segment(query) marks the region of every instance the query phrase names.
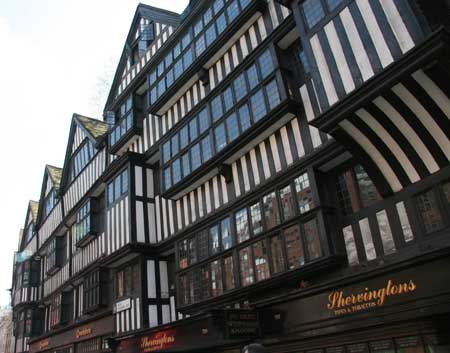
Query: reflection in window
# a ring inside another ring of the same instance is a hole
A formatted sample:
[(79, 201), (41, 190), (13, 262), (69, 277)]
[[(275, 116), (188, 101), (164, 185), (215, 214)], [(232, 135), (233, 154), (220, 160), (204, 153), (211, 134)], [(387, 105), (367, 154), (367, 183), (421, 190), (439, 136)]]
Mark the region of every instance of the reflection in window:
[(269, 110), (273, 110), (280, 103), (281, 99), (279, 94), (278, 87), (276, 80), (273, 80), (270, 82), (265, 86), (266, 94), (268, 98), (269, 108)]
[(239, 251), (240, 274), (241, 280), (241, 285), (244, 287), (249, 285), (253, 283), (254, 281), (253, 264), (251, 250), (251, 246), (244, 248)]
[(184, 240), (179, 243), (179, 267), (181, 269), (182, 269), (186, 268), (188, 265), (188, 241), (186, 240)]
[(253, 250), (256, 275), (256, 281), (259, 281), (270, 278), (268, 259), (268, 253), (266, 243), (267, 242), (263, 240), (253, 244)]
[(250, 213), (252, 226), (253, 234), (256, 235), (262, 232), (263, 230), (262, 216), (261, 211), (260, 205), (261, 204), (257, 203), (255, 204), (250, 206)]
[(200, 269), (201, 274), (201, 284), (202, 298), (203, 300), (207, 299), (211, 296), (210, 283), (210, 275), (208, 266), (205, 266)]
[(304, 213), (310, 210), (313, 206), (312, 191), (310, 185), (308, 174), (304, 173), (295, 179), (294, 182), (295, 187), (297, 196), (297, 200), (299, 207), (300, 213)]
[(305, 257), (302, 243), (300, 234), (300, 230), (299, 225), (294, 225), (284, 230), (283, 232), (285, 239), (286, 246), (287, 260), (288, 269), (294, 269), (299, 267), (305, 264)]
[(355, 265), (359, 263), (358, 254), (355, 241), (353, 230), (351, 225), (344, 227), (343, 229), (343, 233), (346, 250), (348, 262), (350, 266)]
[(364, 218), (359, 221), (359, 224), (366, 255), (367, 260), (369, 261), (375, 259), (376, 259), (377, 256), (371, 232), (369, 223), (368, 218)]
[(396, 249), (388, 217), (386, 210), (378, 211), (376, 215), (379, 231), (383, 246), (384, 254), (388, 254), (395, 253)]
[(229, 256), (224, 259), (225, 282), (225, 290), (235, 289), (234, 273), (233, 256)]
[(236, 96), (237, 102), (247, 94), (247, 88), (246, 84), (245, 75), (246, 74), (242, 73), (234, 80), (233, 84), (234, 90)]
[(265, 79), (274, 69), (273, 61), (272, 59), (270, 50), (266, 50), (259, 58), (259, 66), (260, 66), (263, 79)]
[(180, 298), (181, 304), (185, 305), (190, 303), (189, 299), (189, 295), (187, 283), (187, 275), (184, 274), (179, 276), (179, 287)]
[(194, 264), (197, 260), (197, 252), (196, 239), (195, 237), (188, 239), (189, 260), (189, 264)]
[(263, 205), (265, 223), (268, 230), (280, 224), (281, 222), (280, 216), (279, 214), (277, 198), (275, 192), (271, 192), (263, 197)]
[(222, 123), (214, 129), (216, 148), (216, 149), (218, 152), (222, 150), (226, 145), (227, 144), (226, 140), (226, 136), (224, 123)]
[(399, 217), (402, 228), (403, 235), (406, 243), (414, 239), (414, 237), (406, 210), (404, 202), (400, 202), (396, 204), (396, 207)]
[(377, 201), (382, 199), (381, 198), (371, 179), (370, 179), (368, 175), (361, 165), (357, 165), (354, 169), (356, 178), (358, 184), (360, 197), (362, 203), (362, 207), (369, 207)]
[(222, 280), (222, 272), (220, 260), (216, 260), (216, 261), (211, 262), (211, 293), (213, 297), (219, 296), (223, 293)]
[(251, 124), (250, 117), (249, 109), (247, 104), (244, 104), (243, 106), (239, 108), (238, 112), (239, 116), (239, 124), (242, 132), (243, 132), (249, 128), (250, 128)]
[(293, 198), (290, 185), (287, 185), (279, 190), (280, 199), (281, 203), (281, 207), (283, 218), (286, 221), (295, 216), (295, 210)]
[(194, 170), (200, 167), (201, 163), (200, 145), (198, 143), (194, 145), (191, 150), (191, 154), (192, 170)]
[(232, 141), (236, 139), (239, 135), (239, 131), (236, 114), (234, 113), (233, 113), (226, 119), (226, 123), (229, 141)]
[(310, 260), (316, 259), (322, 256), (322, 252), (321, 248), (320, 239), (319, 228), (317, 218), (313, 218), (305, 223), (303, 227), (305, 235), (305, 241), (308, 255)]
[(262, 90), (258, 90), (251, 98), (251, 107), (253, 112), (253, 116), (256, 123), (258, 121), (266, 115), (267, 111), (265, 103), (264, 96)]
[(271, 251), (272, 265), (273, 273), (279, 273), (284, 271), (285, 269), (285, 264), (283, 250), (283, 240), (281, 235), (279, 235), (271, 238)]
[(247, 210), (248, 209), (244, 208), (238, 211), (237, 211), (235, 215), (236, 233), (238, 243), (240, 243), (248, 239), (249, 239), (249, 230), (248, 223)]
[(438, 206), (436, 197), (433, 191), (431, 190), (416, 197), (417, 206), (419, 211), (420, 216), (424, 229), (427, 234), (437, 231), (443, 228), (443, 218)]
[(232, 243), (231, 226), (229, 216), (221, 221), (221, 226), (222, 246), (222, 250), (226, 250), (230, 248), (233, 244)]
[(211, 255), (218, 253), (220, 251), (219, 238), (219, 229), (218, 225), (214, 225), (216, 226), (211, 227), (209, 231), (210, 237), (210, 251)]

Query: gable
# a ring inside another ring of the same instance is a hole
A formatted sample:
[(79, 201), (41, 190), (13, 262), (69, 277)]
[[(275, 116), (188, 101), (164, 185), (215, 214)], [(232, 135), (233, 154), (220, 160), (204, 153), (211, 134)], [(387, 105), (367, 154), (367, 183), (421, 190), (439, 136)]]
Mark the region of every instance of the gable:
[(71, 149), (71, 153), (72, 155), (75, 151), (81, 144), (87, 136), (85, 132), (78, 126), (76, 124), (75, 129), (73, 136), (73, 140)]

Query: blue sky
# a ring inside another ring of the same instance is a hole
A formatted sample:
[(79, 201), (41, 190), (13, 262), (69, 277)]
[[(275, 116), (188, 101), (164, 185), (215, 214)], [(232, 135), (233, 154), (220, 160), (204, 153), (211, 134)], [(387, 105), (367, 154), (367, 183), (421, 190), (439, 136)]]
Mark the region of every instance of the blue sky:
[[(107, 94), (100, 83), (102, 78), (110, 78), (115, 71), (138, 1), (132, 0), (1, 0), (0, 5), (0, 41), (2, 48), (0, 59), (0, 144), (2, 167), (0, 175), (0, 190), (2, 198), (0, 205), (1, 242), (0, 251), (0, 306), (9, 303), (9, 294), (7, 290), (11, 285), (13, 253), (17, 248), (19, 230), (23, 227), (29, 198), (36, 200), (39, 196), (45, 164), (62, 166), (66, 147), (71, 117), (74, 112), (99, 118)], [(143, 3), (181, 13), (189, 0), (148, 0)]]

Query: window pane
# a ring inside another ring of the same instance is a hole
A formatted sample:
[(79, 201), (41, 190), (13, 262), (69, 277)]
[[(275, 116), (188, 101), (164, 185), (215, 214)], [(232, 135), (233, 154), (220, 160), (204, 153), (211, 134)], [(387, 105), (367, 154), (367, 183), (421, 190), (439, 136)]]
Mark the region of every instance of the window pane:
[(230, 256), (224, 259), (225, 283), (225, 290), (235, 289), (234, 273), (233, 270), (234, 272), (233, 256)]
[(266, 50), (258, 59), (263, 79), (267, 77), (273, 70), (274, 68), (273, 61), (271, 55), (270, 50)]
[(253, 234), (256, 235), (262, 232), (263, 230), (262, 216), (261, 211), (260, 205), (261, 204), (257, 203), (251, 206), (250, 207), (250, 211), (252, 226)]
[(240, 243), (248, 239), (249, 239), (249, 233), (248, 222), (247, 209), (245, 208), (236, 212), (235, 216), (236, 230), (236, 234), (238, 243)]
[(219, 228), (216, 224), (216, 226), (211, 227), (209, 231), (210, 237), (210, 254), (212, 255), (217, 253), (220, 251), (219, 238)]
[(221, 97), (220, 95), (211, 100), (211, 108), (213, 120), (216, 121), (222, 117), (223, 113), (223, 109), (222, 104)]
[(180, 288), (179, 293), (180, 291), (180, 298), (181, 304), (189, 304), (189, 299), (187, 281), (187, 276), (185, 275), (180, 275), (179, 280), (179, 284)]
[(248, 83), (249, 81), (250, 89), (251, 89), (255, 88), (258, 84), (259, 83), (259, 79), (256, 67), (256, 65), (252, 65), (247, 71)]
[(229, 141), (233, 141), (234, 140), (239, 136), (239, 132), (236, 114), (234, 113), (233, 113), (226, 119), (226, 123)]
[(259, 281), (270, 278), (268, 259), (268, 254), (267, 248), (266, 241), (260, 241), (252, 245), (253, 249), (254, 259), (256, 274), (256, 281)]
[(325, 15), (325, 14), (320, 1), (314, 0), (306, 0), (303, 4), (303, 9), (304, 13), (307, 23), (310, 28), (312, 27), (320, 21)]
[(180, 145), (181, 149), (186, 148), (189, 143), (188, 127), (187, 125), (183, 127), (180, 132)]
[(281, 207), (284, 221), (288, 220), (294, 216), (295, 216), (295, 210), (294, 201), (290, 185), (288, 185), (283, 188), (282, 187), (279, 192), (281, 203)]
[(231, 226), (229, 216), (221, 221), (221, 230), (222, 246), (222, 250), (226, 250), (230, 248), (231, 248), (232, 244)]
[(223, 93), (224, 104), (225, 108), (225, 112), (226, 112), (232, 108), (234, 103), (232, 91), (231, 87), (228, 87)]
[(319, 228), (318, 223), (318, 219), (314, 218), (303, 225), (305, 236), (305, 241), (309, 260), (318, 258), (322, 256), (322, 252), (321, 248)]
[(305, 264), (305, 257), (302, 242), (301, 243), (300, 229), (298, 225), (293, 226), (288, 228), (284, 230), (285, 241), (286, 243), (287, 263), (289, 269), (294, 269), (299, 267)]
[(195, 43), (195, 48), (197, 56), (199, 56), (206, 48), (205, 40), (204, 35), (201, 35), (197, 40)]
[(120, 197), (122, 193), (121, 190), (121, 182), (120, 175), (118, 178), (117, 176), (114, 182), (114, 186), (115, 192), (114, 191), (115, 197), (115, 199), (121, 198)]
[(188, 176), (190, 173), (190, 165), (189, 154), (187, 153), (182, 156), (182, 160), (183, 176), (184, 177)]
[(201, 281), (202, 299), (207, 299), (211, 296), (210, 285), (210, 277), (209, 270), (208, 266), (205, 266), (201, 268)]
[(201, 162), (200, 145), (197, 143), (192, 147), (191, 152), (192, 170), (194, 170), (201, 166)]
[(436, 198), (435, 193), (431, 190), (420, 195), (416, 199), (417, 205), (422, 222), (424, 229), (427, 234), (437, 231), (443, 228), (443, 221), (441, 212), (439, 209)]
[(238, 112), (239, 116), (239, 123), (241, 130), (241, 132), (243, 132), (249, 128), (250, 128), (251, 124), (250, 118), (250, 114), (249, 109), (247, 104), (246, 104), (241, 107), (240, 107)]
[(363, 243), (365, 249), (366, 257), (368, 261), (375, 259), (376, 259), (377, 256), (375, 247), (373, 241), (372, 235), (369, 223), (368, 218), (364, 218), (359, 221), (359, 225), (362, 237)]
[(163, 163), (165, 163), (170, 159), (171, 155), (171, 145), (170, 141), (167, 141), (163, 146)]
[(190, 141), (193, 142), (198, 136), (198, 131), (197, 120), (198, 119), (194, 118), (189, 122), (189, 129)]
[(253, 283), (254, 281), (254, 274), (253, 269), (251, 249), (250, 247), (247, 247), (239, 251), (240, 274), (241, 281), (241, 285), (244, 287)]
[(237, 101), (238, 101), (242, 98), (247, 94), (247, 88), (246, 84), (245, 75), (246, 74), (242, 73), (234, 80), (233, 85)]
[(212, 157), (212, 149), (210, 136), (208, 134), (201, 142), (202, 146), (203, 160), (204, 162), (208, 160)]
[(231, 3), (227, 8), (227, 12), (228, 16), (230, 22), (234, 20), (239, 14), (239, 8), (236, 0), (232, 2)]
[(355, 212), (359, 212), (359, 206), (357, 190), (356, 182), (355, 182), (352, 171), (349, 170), (341, 174), (337, 177), (336, 188), (337, 192), (337, 196), (339, 207), (343, 215), (349, 215)]
[(285, 270), (285, 264), (283, 250), (283, 241), (281, 235), (271, 238), (271, 251), (272, 263), (273, 273), (277, 273), (282, 272)]
[(207, 108), (205, 108), (199, 113), (198, 117), (199, 121), (200, 134), (207, 130), (210, 126), (210, 122), (208, 114)]
[(219, 260), (218, 260), (211, 262), (211, 288), (212, 292), (211, 293), (213, 297), (215, 297), (222, 294), (223, 290), (222, 283), (222, 275), (221, 264)]
[(217, 28), (218, 33), (221, 34), (225, 29), (227, 25), (227, 24), (224, 12), (217, 18), (216, 22)]
[(197, 263), (197, 250), (196, 241), (195, 237), (192, 238), (188, 240), (189, 259), (189, 264), (194, 264), (196, 261)]
[(206, 41), (206, 45), (209, 46), (213, 43), (216, 38), (217, 34), (216, 33), (216, 29), (214, 25), (214, 23), (212, 23), (206, 31), (205, 33)]
[(281, 100), (280, 97), (276, 80), (273, 80), (265, 86), (266, 92), (267, 98), (268, 96), (269, 109), (272, 110), (277, 106), (278, 106)]
[(361, 165), (357, 165), (354, 169), (356, 178), (358, 184), (360, 196), (362, 203), (363, 208), (368, 207), (375, 203), (377, 201), (382, 199), (375, 187), (372, 181), (369, 177), (366, 172)]
[(308, 174), (304, 173), (298, 177), (294, 180), (295, 190), (296, 188), (297, 201), (299, 206), (300, 214), (309, 211), (313, 206), (312, 192), (311, 189)]
[(254, 94), (251, 98), (251, 106), (253, 114), (254, 120), (256, 122), (258, 121), (266, 115), (267, 111), (263, 93), (262, 90), (260, 90)]
[(171, 138), (171, 139), (172, 156), (175, 156), (179, 151), (179, 144), (178, 133)]
[(172, 166), (173, 170), (173, 180), (174, 184), (178, 183), (181, 179), (181, 166), (180, 159), (176, 159), (173, 163)]
[(198, 256), (199, 260), (202, 260), (208, 257), (208, 232), (205, 230), (204, 230), (200, 232), (198, 236)]
[(164, 182), (165, 188), (166, 190), (170, 188), (172, 184), (171, 179), (171, 171), (170, 167), (169, 167), (164, 170)]
[(223, 0), (215, 0), (213, 6), (214, 13), (216, 14), (223, 8), (224, 4)]
[(383, 248), (385, 254), (390, 254), (396, 252), (396, 249), (387, 213), (385, 210), (383, 210), (376, 213), (376, 216), (379, 230), (381, 239), (382, 240)]
[(270, 229), (280, 224), (281, 223), (280, 216), (278, 208), (278, 204), (277, 199), (275, 192), (273, 192), (263, 197), (263, 206), (265, 223), (267, 227), (267, 229)]
[(222, 150), (226, 145), (227, 144), (225, 130), (225, 126), (223, 122), (222, 124), (215, 128), (214, 133), (215, 137), (215, 141), (216, 151), (218, 152)]

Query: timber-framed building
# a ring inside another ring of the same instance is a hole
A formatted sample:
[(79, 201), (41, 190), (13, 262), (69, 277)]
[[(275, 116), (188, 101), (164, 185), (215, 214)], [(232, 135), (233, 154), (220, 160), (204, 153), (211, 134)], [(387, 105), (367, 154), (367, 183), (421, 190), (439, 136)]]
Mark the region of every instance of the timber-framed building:
[(182, 15), (140, 3), (134, 15), (101, 120), (73, 114), (63, 168), (45, 166), (39, 202), (29, 202), (15, 260), (12, 290), (14, 317), (14, 353), (169, 352), (239, 352), (250, 343), (258, 343), (273, 353), (420, 353), (449, 352), (450, 304), (450, 3), (446, 0), (191, 0)]

